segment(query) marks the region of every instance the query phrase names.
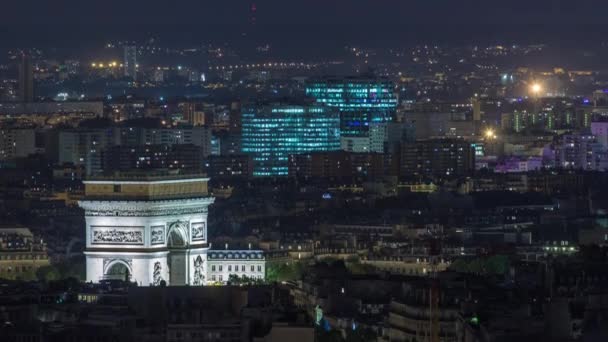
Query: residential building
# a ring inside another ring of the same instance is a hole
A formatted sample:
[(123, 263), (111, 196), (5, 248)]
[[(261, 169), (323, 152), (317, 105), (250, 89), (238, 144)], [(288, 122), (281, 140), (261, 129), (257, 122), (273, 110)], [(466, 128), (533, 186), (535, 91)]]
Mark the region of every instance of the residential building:
[(475, 153), (474, 148), (470, 143), (460, 139), (433, 139), (413, 142), (407, 142), (402, 145), (401, 158), (401, 176), (408, 176), (417, 175), (422, 176), (438, 175), (445, 176), (461, 176), (471, 174), (475, 169)]

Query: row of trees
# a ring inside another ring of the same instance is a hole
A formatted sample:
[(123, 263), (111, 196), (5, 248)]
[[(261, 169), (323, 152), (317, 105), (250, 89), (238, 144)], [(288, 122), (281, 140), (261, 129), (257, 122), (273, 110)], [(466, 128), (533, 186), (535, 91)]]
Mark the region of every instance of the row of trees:
[(46, 266), (41, 267), (36, 271), (35, 276), (37, 280), (46, 282), (72, 278), (82, 281), (86, 280), (86, 269), (84, 256), (78, 256), (64, 260), (63, 261)]
[(470, 273), (480, 275), (503, 275), (507, 273), (510, 265), (510, 261), (508, 257), (504, 255), (493, 255), (495, 256), (483, 257), (478, 257), (471, 259), (464, 259), (466, 258), (456, 259), (450, 266), (450, 270), (462, 273)]
[[(84, 256), (79, 256), (46, 266), (41, 267), (29, 273), (11, 274), (0, 274), (0, 278), (26, 280), (53, 281), (71, 278), (84, 281), (86, 277), (86, 269)], [(288, 262), (269, 262), (266, 266), (266, 275), (265, 279), (252, 278), (248, 277), (240, 277), (236, 275), (231, 275), (229, 281), (232, 284), (257, 284), (300, 280), (306, 271), (307, 263), (299, 261), (290, 261)], [(321, 262), (331, 265), (337, 262), (341, 263), (346, 266), (349, 272), (353, 274), (365, 274), (372, 273), (376, 270), (373, 266), (360, 263), (358, 259), (349, 260), (345, 263), (340, 260), (335, 260), (329, 258)]]
[(86, 272), (84, 256), (78, 256), (66, 260), (37, 268), (38, 269), (33, 268), (29, 271), (25, 272), (10, 272), (6, 271), (0, 272), (0, 279), (18, 280), (25, 281), (36, 281), (36, 280), (45, 282), (54, 281), (72, 278), (82, 281), (84, 281), (86, 277)]
[(265, 279), (261, 278), (248, 277), (247, 275), (239, 276), (235, 274), (231, 274), (229, 277), (228, 282), (231, 285), (261, 285), (265, 283)]
[(301, 279), (304, 273), (306, 266), (303, 262), (269, 262), (266, 266), (266, 281), (271, 282), (294, 281)]

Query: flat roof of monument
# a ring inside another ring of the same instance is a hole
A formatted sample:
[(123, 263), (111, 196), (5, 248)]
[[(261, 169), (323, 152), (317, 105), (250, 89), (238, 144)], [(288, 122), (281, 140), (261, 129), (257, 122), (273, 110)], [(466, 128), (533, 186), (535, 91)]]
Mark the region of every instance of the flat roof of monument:
[(139, 171), (117, 172), (110, 174), (99, 174), (88, 177), (82, 182), (86, 184), (115, 184), (119, 183), (126, 184), (155, 183), (174, 183), (198, 181), (210, 181), (206, 174), (202, 173), (185, 173), (177, 172), (180, 170), (162, 170), (160, 171), (156, 170), (154, 171)]
[(32, 238), (33, 234), (29, 228), (18, 225), (10, 225), (0, 224), (0, 234), (15, 234), (23, 236), (28, 236)]

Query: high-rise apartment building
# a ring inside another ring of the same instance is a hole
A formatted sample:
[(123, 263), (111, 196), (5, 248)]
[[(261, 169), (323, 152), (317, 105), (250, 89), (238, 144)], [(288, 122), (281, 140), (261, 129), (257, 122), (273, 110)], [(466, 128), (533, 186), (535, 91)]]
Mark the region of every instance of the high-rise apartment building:
[(32, 129), (6, 129), (4, 130), (0, 130), (0, 160), (12, 159), (22, 157), (26, 157), (39, 151), (36, 145), (36, 132)]
[(33, 102), (34, 98), (33, 73), (33, 67), (32, 62), (30, 57), (24, 54), (21, 57), (18, 69), (18, 98), (20, 102), (28, 103)]
[(596, 138), (597, 142), (601, 144), (601, 145), (604, 149), (608, 150), (608, 121), (597, 121), (591, 123), (591, 132)]
[(58, 133), (58, 160), (59, 164), (68, 163), (76, 165), (84, 166), (87, 175), (92, 175), (102, 169), (102, 153), (104, 149), (119, 143), (113, 129), (96, 129), (84, 130), (63, 130)]
[(557, 138), (555, 145), (555, 158), (556, 166), (560, 168), (571, 169), (594, 170), (603, 171), (608, 168), (608, 155), (606, 150), (594, 135), (586, 134), (565, 134)]
[(137, 46), (124, 46), (124, 59), (123, 63), (124, 69), (124, 76), (133, 80), (137, 79)]

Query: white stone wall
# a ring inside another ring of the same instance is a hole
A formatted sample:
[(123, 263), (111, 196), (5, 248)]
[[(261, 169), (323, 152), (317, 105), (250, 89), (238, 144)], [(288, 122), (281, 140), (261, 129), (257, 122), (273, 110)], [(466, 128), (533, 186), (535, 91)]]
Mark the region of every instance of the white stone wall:
[[(128, 260), (132, 281), (136, 281), (141, 286), (147, 286), (154, 283), (155, 277), (154, 273), (156, 262), (160, 266), (159, 275), (169, 286), (171, 282), (170, 269), (168, 263), (168, 235), (174, 223), (180, 221), (180, 234), (188, 246), (195, 245), (200, 247), (185, 250), (183, 265), (177, 265), (183, 269), (184, 280), (193, 285), (197, 282), (204, 286), (207, 277), (206, 254), (207, 247), (202, 247), (207, 243), (207, 212), (157, 216), (131, 216), (129, 210), (137, 211), (146, 208), (146, 202), (113, 201), (84, 201), (80, 203), (88, 210), (98, 210), (108, 215), (86, 215), (87, 281), (98, 282), (104, 277), (109, 260)], [(208, 199), (194, 200), (168, 201), (161, 204), (163, 212), (178, 212), (186, 206), (190, 207), (205, 208), (213, 201)], [(160, 207), (158, 203), (150, 202), (151, 209), (155, 211)], [(200, 255), (200, 261), (198, 273), (195, 265)], [(154, 230), (156, 241), (152, 240)], [(99, 232), (95, 238), (94, 230)]]
[[(261, 259), (257, 260), (244, 259), (236, 260), (225, 260), (208, 260), (207, 267), (207, 283), (222, 282), (226, 282), (229, 278), (231, 274), (237, 275), (240, 277), (245, 276), (252, 278), (265, 279), (265, 260)], [(235, 272), (235, 267), (239, 268)]]
[(103, 269), (103, 257), (99, 257), (91, 255), (85, 252), (86, 256), (86, 281), (96, 283), (101, 279), (102, 279), (104, 270)]
[(199, 249), (191, 250), (188, 259), (189, 268), (188, 279), (189, 284), (195, 286), (201, 286), (206, 284), (207, 278), (207, 269), (208, 265), (207, 260), (207, 248), (203, 249)]
[(138, 253), (86, 252), (86, 281), (96, 283), (103, 279), (106, 271), (115, 263), (121, 263), (128, 267), (131, 276), (131, 280), (141, 286), (148, 286), (154, 283), (154, 270), (156, 262), (160, 263), (160, 277), (169, 284), (169, 268), (167, 262), (168, 251), (151, 253)]
[[(167, 235), (169, 232), (171, 223), (178, 221), (183, 221), (188, 223), (187, 241), (191, 244), (207, 243), (207, 214), (191, 214), (189, 215), (146, 217), (103, 216), (86, 216), (86, 244), (87, 248), (118, 248), (122, 249), (145, 248), (158, 248), (167, 246)], [(143, 230), (143, 243), (101, 243), (93, 241), (93, 230), (101, 227), (116, 228), (120, 230)], [(152, 229), (159, 230), (162, 226), (164, 239), (162, 243), (152, 243)], [(193, 230), (202, 231), (203, 237), (196, 239), (193, 235)]]

